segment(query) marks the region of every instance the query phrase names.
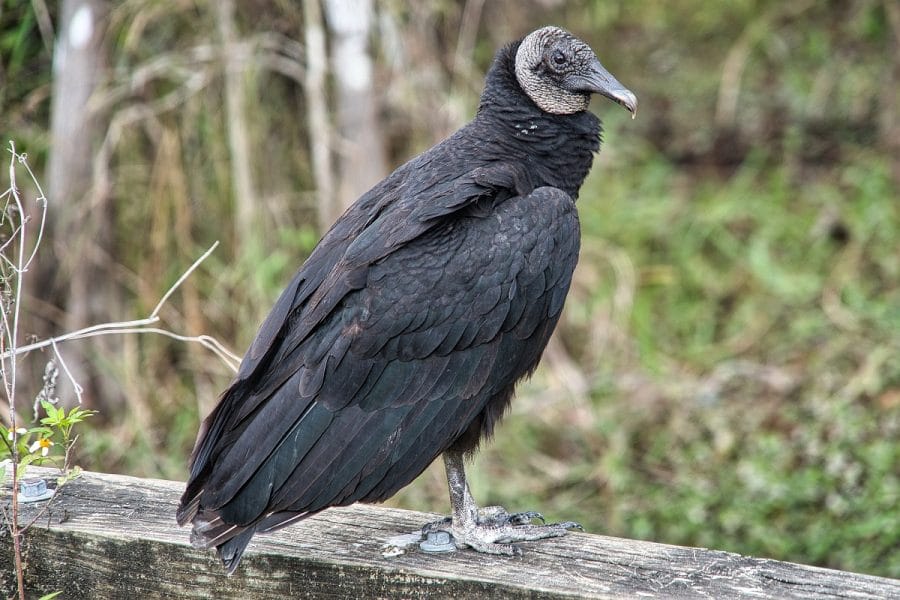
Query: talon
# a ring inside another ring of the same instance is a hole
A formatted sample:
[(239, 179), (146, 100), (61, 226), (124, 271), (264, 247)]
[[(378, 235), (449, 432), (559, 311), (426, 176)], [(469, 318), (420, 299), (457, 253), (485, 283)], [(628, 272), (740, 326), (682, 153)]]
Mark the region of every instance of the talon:
[(479, 508), (477, 512), (478, 514), (478, 519), (487, 521), (496, 520), (502, 520), (510, 516), (511, 516), (503, 506), (489, 506), (487, 507)]
[(545, 519), (541, 513), (533, 511), (528, 511), (526, 512), (516, 513), (508, 516), (507, 523), (515, 525), (521, 525), (530, 524), (532, 520), (537, 519), (541, 521), (541, 523), (545, 523)]
[(431, 522), (426, 524), (422, 526), (421, 531), (422, 534), (425, 535), (432, 532), (442, 530), (448, 530), (452, 524), (452, 520), (450, 517), (446, 517), (440, 520)]
[[(580, 524), (570, 521), (559, 523), (547, 524), (542, 514), (535, 511), (528, 511), (511, 514), (501, 506), (479, 507), (472, 497), (465, 479), (462, 454), (458, 452), (445, 452), (444, 459), (451, 495), (452, 518), (448, 518), (428, 524), (422, 529), (424, 534), (437, 530), (447, 531), (452, 536), (454, 544), (459, 548), (469, 547), (473, 550), (487, 554), (513, 556), (523, 556), (523, 550), (514, 544), (518, 542), (528, 542), (564, 536), (569, 529), (583, 530)], [(542, 524), (531, 523), (538, 519)]]

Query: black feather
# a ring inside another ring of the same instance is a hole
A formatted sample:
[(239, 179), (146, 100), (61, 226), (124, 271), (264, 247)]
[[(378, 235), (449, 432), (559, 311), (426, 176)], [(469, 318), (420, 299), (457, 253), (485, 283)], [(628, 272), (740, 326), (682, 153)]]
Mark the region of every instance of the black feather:
[[(229, 572), (235, 568), (254, 531), (271, 531), (332, 506), (384, 500), (409, 483), (441, 453), (452, 447), (470, 451), (490, 432), (510, 401), (515, 383), (534, 369), (560, 314), (578, 254), (579, 230), (574, 201), (599, 146), (600, 121), (588, 111), (559, 115), (542, 112), (520, 88), (514, 72), (517, 43), (499, 51), (487, 76), (479, 111), (474, 120), (445, 141), (402, 166), (358, 200), (330, 229), (274, 305), (243, 361), (237, 377), (203, 425), (192, 458), (191, 475), (177, 516), (180, 523), (194, 522), (193, 540), (200, 545), (215, 545)], [(519, 123), (536, 123), (532, 136), (518, 135)]]

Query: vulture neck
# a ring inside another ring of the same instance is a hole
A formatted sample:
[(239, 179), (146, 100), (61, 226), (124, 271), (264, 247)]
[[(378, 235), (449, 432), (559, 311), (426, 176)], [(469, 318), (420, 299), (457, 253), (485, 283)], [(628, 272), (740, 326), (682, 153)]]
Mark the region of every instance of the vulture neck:
[(500, 49), (486, 77), (486, 82), (475, 122), (480, 122), (479, 130), (491, 133), (483, 142), (494, 155), (504, 155), (528, 162), (529, 170), (535, 178), (535, 187), (548, 185), (562, 189), (575, 198), (590, 169), (594, 154), (600, 149), (601, 121), (589, 110), (567, 115), (557, 115), (542, 111), (521, 89), (515, 75), (515, 58), (519, 42)]

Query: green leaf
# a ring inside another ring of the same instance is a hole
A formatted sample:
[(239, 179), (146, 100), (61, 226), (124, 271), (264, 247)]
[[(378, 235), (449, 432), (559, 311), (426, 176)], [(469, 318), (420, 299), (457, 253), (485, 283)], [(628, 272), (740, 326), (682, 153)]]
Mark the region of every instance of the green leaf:
[(45, 411), (49, 417), (53, 417), (57, 414), (60, 409), (58, 409), (50, 402), (46, 400), (41, 400), (41, 404)]
[(57, 484), (58, 488), (61, 487), (71, 481), (78, 478), (82, 475), (82, 468), (76, 465), (67, 471), (61, 476), (57, 478)]
[(66, 420), (69, 424), (73, 424), (81, 422), (86, 418), (93, 415), (97, 413), (97, 411), (73, 407), (68, 414)]
[(26, 469), (29, 465), (43, 458), (38, 452), (33, 454), (28, 454), (21, 456), (19, 462), (17, 466), (17, 478), (21, 479), (25, 476)]

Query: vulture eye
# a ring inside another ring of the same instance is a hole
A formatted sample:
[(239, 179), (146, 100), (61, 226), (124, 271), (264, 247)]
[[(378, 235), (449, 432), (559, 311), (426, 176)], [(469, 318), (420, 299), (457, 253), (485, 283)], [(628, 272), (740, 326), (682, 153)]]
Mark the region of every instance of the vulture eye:
[(559, 67), (564, 65), (567, 61), (565, 54), (560, 50), (555, 50), (552, 56), (552, 60), (555, 66)]

